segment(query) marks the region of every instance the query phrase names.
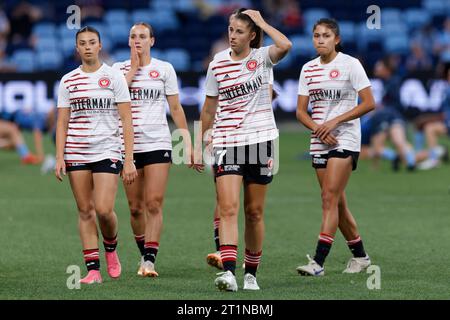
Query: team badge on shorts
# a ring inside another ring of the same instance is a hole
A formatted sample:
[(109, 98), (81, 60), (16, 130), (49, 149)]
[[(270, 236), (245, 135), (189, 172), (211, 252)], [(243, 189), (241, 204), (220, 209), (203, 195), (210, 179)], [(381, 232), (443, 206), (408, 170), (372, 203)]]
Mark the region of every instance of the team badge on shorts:
[(257, 66), (257, 61), (253, 59), (247, 62), (246, 66), (249, 71), (253, 71), (256, 70)]
[(153, 70), (149, 72), (149, 76), (154, 79), (158, 78), (159, 76), (159, 72), (155, 70)]
[(101, 88), (105, 88), (109, 87), (110, 83), (111, 83), (110, 79), (106, 77), (103, 77), (99, 79), (98, 83)]
[(340, 73), (339, 70), (335, 69), (334, 69), (330, 71), (329, 76), (331, 79), (335, 79), (335, 78), (339, 77)]

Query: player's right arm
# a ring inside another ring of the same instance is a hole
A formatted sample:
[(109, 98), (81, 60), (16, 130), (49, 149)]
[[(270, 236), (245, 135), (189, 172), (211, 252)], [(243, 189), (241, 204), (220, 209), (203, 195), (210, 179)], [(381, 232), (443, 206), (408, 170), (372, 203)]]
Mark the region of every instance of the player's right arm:
[(64, 158), (64, 151), (67, 137), (68, 127), (71, 112), (70, 103), (69, 90), (64, 84), (66, 77), (65, 75), (60, 82), (58, 91), (57, 112), (56, 143), (56, 161), (55, 172), (56, 178), (60, 181), (62, 181), (62, 177), (61, 173), (66, 176), (66, 168)]
[(66, 168), (64, 158), (64, 151), (67, 137), (67, 133), (70, 116), (70, 108), (66, 107), (59, 107), (58, 110), (56, 132), (56, 159), (55, 174), (56, 178), (61, 182), (63, 178), (61, 174), (66, 175)]
[(131, 86), (132, 81), (139, 68), (140, 61), (139, 56), (135, 47), (135, 45), (132, 45), (130, 49), (130, 69), (125, 75), (126, 80), (128, 87)]

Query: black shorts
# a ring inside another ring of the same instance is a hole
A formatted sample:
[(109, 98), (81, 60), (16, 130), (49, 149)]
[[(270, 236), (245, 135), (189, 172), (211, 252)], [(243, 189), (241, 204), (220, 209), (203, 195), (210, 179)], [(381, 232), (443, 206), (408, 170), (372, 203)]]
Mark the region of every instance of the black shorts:
[(359, 152), (356, 152), (343, 149), (342, 152), (338, 151), (340, 149), (330, 150), (327, 154), (313, 155), (312, 156), (312, 167), (316, 169), (323, 169), (327, 167), (327, 162), (329, 158), (347, 158), (351, 156), (352, 158), (352, 171), (356, 170), (359, 156)]
[(121, 160), (111, 159), (106, 159), (100, 161), (89, 163), (66, 163), (66, 171), (70, 172), (74, 171), (85, 170), (89, 170), (93, 173), (107, 173), (118, 174), (122, 171), (123, 164)]
[(144, 166), (153, 164), (162, 163), (171, 163), (172, 161), (172, 151), (170, 150), (156, 150), (154, 151), (138, 153), (134, 153), (134, 161), (136, 169), (142, 169)]
[(214, 158), (214, 162), (213, 167), (215, 179), (221, 176), (228, 175), (238, 175), (243, 176), (244, 182), (249, 183), (264, 184), (262, 185), (269, 184), (273, 179), (273, 172), (274, 158), (273, 154), (274, 146), (274, 141), (269, 141), (256, 144), (243, 146), (223, 148), (213, 148)]

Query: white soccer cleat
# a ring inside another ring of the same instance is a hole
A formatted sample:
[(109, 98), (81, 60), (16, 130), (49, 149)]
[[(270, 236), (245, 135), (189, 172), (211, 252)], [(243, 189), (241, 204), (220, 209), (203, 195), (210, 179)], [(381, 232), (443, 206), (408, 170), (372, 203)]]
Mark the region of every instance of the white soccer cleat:
[(137, 273), (139, 276), (143, 276), (144, 270), (144, 258), (145, 257), (141, 256), (141, 259), (139, 263), (139, 268), (137, 272)]
[(215, 279), (215, 284), (217, 288), (221, 291), (231, 291), (236, 292), (238, 289), (237, 283), (235, 277), (231, 271), (225, 271), (227, 272), (216, 273), (219, 277)]
[(154, 267), (154, 263), (148, 260), (149, 261), (144, 261), (143, 268), (143, 276), (146, 277), (158, 277), (158, 273), (156, 272)]
[(244, 284), (243, 289), (246, 290), (260, 290), (260, 288), (257, 283), (256, 278), (256, 277), (249, 273), (248, 273), (244, 275)]
[(417, 168), (420, 170), (429, 170), (437, 167), (440, 165), (440, 161), (435, 159), (427, 159), (417, 165)]
[(297, 271), (300, 275), (305, 276), (323, 276), (324, 274), (324, 268), (322, 267), (314, 260), (308, 255), (307, 256), (308, 260), (308, 264), (306, 265), (300, 266), (296, 268)]
[(359, 273), (364, 270), (368, 268), (371, 264), (371, 260), (367, 254), (366, 257), (357, 258), (353, 257), (348, 261), (347, 266), (343, 273)]

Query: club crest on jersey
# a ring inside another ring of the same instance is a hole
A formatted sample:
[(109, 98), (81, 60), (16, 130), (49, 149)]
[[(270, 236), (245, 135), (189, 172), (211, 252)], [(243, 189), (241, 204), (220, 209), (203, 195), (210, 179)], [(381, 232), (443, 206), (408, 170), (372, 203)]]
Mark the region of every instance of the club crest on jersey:
[(149, 72), (149, 76), (154, 79), (158, 78), (159, 76), (159, 72), (155, 70), (153, 70)]
[(249, 71), (253, 71), (256, 70), (257, 66), (257, 61), (253, 59), (247, 62), (246, 66)]
[(98, 83), (101, 88), (105, 88), (109, 87), (109, 86), (111, 82), (109, 78), (105, 77), (99, 79)]
[(340, 73), (339, 70), (335, 69), (331, 71), (330, 70), (329, 76), (331, 79), (335, 79), (335, 78), (339, 77)]

